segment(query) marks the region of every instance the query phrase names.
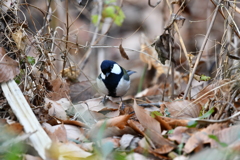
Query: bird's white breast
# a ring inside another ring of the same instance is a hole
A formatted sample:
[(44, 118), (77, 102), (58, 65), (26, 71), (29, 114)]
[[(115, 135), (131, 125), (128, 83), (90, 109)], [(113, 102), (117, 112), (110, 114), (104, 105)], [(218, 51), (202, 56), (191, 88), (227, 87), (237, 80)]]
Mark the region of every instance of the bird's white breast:
[(130, 81), (128, 81), (123, 78), (122, 77), (116, 89), (116, 96), (123, 97), (121, 96), (125, 95), (130, 87)]

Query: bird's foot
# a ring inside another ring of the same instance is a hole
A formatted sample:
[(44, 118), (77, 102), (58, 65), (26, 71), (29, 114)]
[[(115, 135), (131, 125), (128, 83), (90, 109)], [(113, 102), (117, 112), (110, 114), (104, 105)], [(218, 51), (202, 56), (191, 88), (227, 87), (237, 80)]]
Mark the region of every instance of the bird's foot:
[(105, 94), (104, 98), (99, 102), (101, 103), (105, 106), (108, 100), (109, 100), (107, 96)]
[(125, 108), (125, 106), (123, 102), (121, 102), (120, 106), (120, 110), (122, 110), (122, 112)]

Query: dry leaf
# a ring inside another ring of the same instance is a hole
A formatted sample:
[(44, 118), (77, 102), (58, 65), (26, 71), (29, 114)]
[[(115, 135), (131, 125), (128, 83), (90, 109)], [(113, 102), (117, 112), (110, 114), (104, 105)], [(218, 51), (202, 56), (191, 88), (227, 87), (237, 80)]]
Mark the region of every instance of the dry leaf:
[(5, 82), (6, 82), (12, 79), (17, 75), (18, 75), (20, 71), (18, 67), (18, 63), (7, 55), (4, 48), (2, 47), (0, 47), (0, 83)]
[(118, 106), (119, 108), (118, 104), (111, 102), (113, 101), (107, 100), (107, 101), (105, 105), (104, 106), (102, 102), (101, 102), (103, 98), (101, 97), (99, 98), (90, 99), (86, 101), (83, 103), (80, 104), (85, 107), (86, 107), (91, 111), (97, 111), (95, 112), (104, 111), (114, 111), (118, 110)]
[(181, 126), (187, 126), (189, 121), (191, 120), (177, 119), (167, 117), (159, 116), (155, 115), (155, 119), (160, 122), (162, 129), (169, 130), (170, 130), (176, 127)]
[(48, 154), (48, 158), (51, 159), (68, 160), (72, 160), (84, 158), (88, 157), (92, 155), (92, 153), (88, 152), (87, 152), (82, 149), (76, 144), (71, 142), (63, 143), (57, 142), (59, 143), (54, 143), (49, 150)]
[(180, 127), (175, 128), (172, 134), (169, 135), (168, 138), (173, 141), (175, 141), (179, 144), (183, 143), (187, 143), (186, 142), (192, 134), (198, 131), (198, 129), (194, 128), (189, 128), (180, 126)]
[(190, 101), (186, 100), (175, 100), (177, 101), (169, 102), (164, 102), (165, 106), (163, 105), (161, 105), (161, 109), (160, 109), (162, 113), (166, 112), (166, 107), (167, 109), (167, 110), (170, 114), (171, 117), (178, 118), (194, 118), (199, 117), (200, 112), (201, 110), (201, 106), (199, 104), (195, 104)]
[(65, 69), (61, 71), (62, 77), (66, 77), (67, 79), (68, 80), (72, 82), (77, 82), (78, 80), (79, 75), (80, 77), (80, 71), (76, 66), (72, 66), (68, 68), (65, 68)]
[(167, 139), (165, 138), (160, 134), (153, 130), (148, 129), (146, 130), (145, 131), (145, 138), (146, 136), (150, 138), (155, 147), (153, 151), (159, 154), (164, 154), (168, 153), (173, 150), (176, 146)]
[(124, 49), (122, 46), (122, 44), (119, 45), (119, 50), (122, 57), (128, 60), (129, 60), (129, 58)]
[(154, 48), (150, 46), (152, 45), (151, 44), (147, 38), (143, 33), (141, 36), (141, 52), (144, 52), (150, 55), (150, 56), (147, 55), (143, 53), (140, 53), (140, 59), (144, 62), (148, 64), (148, 70), (150, 70), (153, 66), (157, 71), (157, 76), (158, 78), (161, 74), (166, 73), (167, 73), (167, 67), (162, 65), (162, 64), (156, 61), (157, 59), (158, 61), (158, 55)]
[(70, 96), (73, 103), (77, 103), (78, 102), (87, 100), (92, 98), (96, 92), (96, 90), (91, 82), (87, 81), (83, 81), (81, 82), (75, 83), (70, 85)]
[(134, 103), (133, 107), (136, 115), (141, 124), (146, 128), (153, 130), (160, 134), (161, 134), (161, 127), (159, 122), (152, 117), (147, 113), (148, 111), (141, 107), (137, 105), (136, 100), (134, 100)]
[(120, 148), (124, 150), (125, 150), (130, 146), (131, 142), (134, 138), (134, 136), (130, 134), (125, 134), (121, 137), (120, 144)]
[(49, 107), (48, 114), (51, 116), (59, 118), (57, 119), (67, 120), (67, 115), (65, 111), (68, 108), (65, 108), (66, 106), (64, 102), (66, 101), (60, 101), (62, 100), (56, 101), (54, 101), (47, 98), (45, 98), (45, 107), (46, 105), (48, 109)]
[(226, 128), (228, 125), (228, 123), (224, 123), (220, 124), (221, 123), (215, 123), (217, 124), (210, 125), (206, 128), (205, 128), (200, 131), (193, 134), (187, 141), (184, 147), (184, 151), (187, 153), (189, 153), (193, 151), (193, 150), (201, 145), (208, 143), (213, 143), (214, 140), (209, 138), (208, 135), (214, 135), (224, 128)]
[[(239, 150), (240, 144), (239, 137), (240, 125), (234, 125), (236, 126), (231, 126), (231, 127), (220, 130), (216, 135), (218, 137), (219, 141), (227, 144), (228, 145), (229, 145), (233, 144), (233, 146), (228, 146), (232, 148), (233, 147), (234, 147), (236, 151), (237, 149), (239, 152), (240, 148)], [(211, 142), (211, 147), (218, 147), (221, 145), (217, 142), (215, 141), (214, 140), (212, 144)]]
[(206, 104), (209, 99), (214, 97), (218, 97), (219, 99), (223, 97), (228, 98), (228, 97), (230, 94), (232, 83), (225, 85), (221, 87), (218, 87), (229, 82), (231, 81), (228, 79), (223, 79), (225, 80), (217, 81), (217, 82), (206, 87), (201, 90), (197, 95), (197, 97), (195, 101), (198, 103), (200, 103), (203, 107)]
[(12, 33), (12, 37), (16, 44), (17, 44), (17, 48), (22, 50), (23, 51), (25, 50), (26, 46), (26, 41), (25, 43), (27, 36), (25, 34), (23, 29), (20, 29), (16, 30), (16, 31)]
[(68, 96), (67, 96), (69, 93), (69, 88), (68, 84), (59, 78), (56, 79), (51, 81), (50, 82), (53, 87), (52, 90), (54, 91), (47, 94), (47, 98), (52, 99), (50, 100), (56, 101), (62, 98), (68, 98)]
[(104, 125), (105, 121), (106, 121), (106, 127), (112, 127), (114, 126), (119, 128), (120, 129), (126, 128), (125, 127), (127, 124), (128, 119), (133, 115), (122, 115), (117, 117), (116, 117), (108, 119), (109, 120), (105, 120), (98, 121), (95, 127), (99, 127), (98, 128), (102, 126), (103, 123)]

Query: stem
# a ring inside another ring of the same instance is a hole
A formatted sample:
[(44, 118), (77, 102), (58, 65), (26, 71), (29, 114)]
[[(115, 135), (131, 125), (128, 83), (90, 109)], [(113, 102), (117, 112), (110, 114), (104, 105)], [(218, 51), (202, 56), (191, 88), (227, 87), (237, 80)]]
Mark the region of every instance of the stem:
[(183, 99), (187, 99), (186, 98), (188, 94), (189, 89), (193, 79), (195, 73), (201, 57), (206, 44), (210, 34), (210, 32), (214, 23), (214, 21), (215, 21), (218, 10), (218, 9), (220, 5), (218, 5), (215, 10), (214, 13), (212, 20), (210, 24), (209, 28), (205, 37), (199, 53), (196, 61), (192, 72), (191, 71), (191, 76), (189, 80), (188, 84), (185, 91)]

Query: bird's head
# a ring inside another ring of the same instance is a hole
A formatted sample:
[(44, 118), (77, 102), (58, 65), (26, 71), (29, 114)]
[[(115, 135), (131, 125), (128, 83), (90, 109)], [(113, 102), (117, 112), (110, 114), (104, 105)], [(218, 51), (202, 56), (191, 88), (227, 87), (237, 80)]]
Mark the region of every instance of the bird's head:
[(105, 60), (101, 63), (101, 67), (100, 65), (103, 74), (107, 77), (112, 73), (113, 74), (121, 74), (122, 71), (120, 66), (115, 62), (110, 60)]

